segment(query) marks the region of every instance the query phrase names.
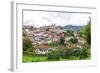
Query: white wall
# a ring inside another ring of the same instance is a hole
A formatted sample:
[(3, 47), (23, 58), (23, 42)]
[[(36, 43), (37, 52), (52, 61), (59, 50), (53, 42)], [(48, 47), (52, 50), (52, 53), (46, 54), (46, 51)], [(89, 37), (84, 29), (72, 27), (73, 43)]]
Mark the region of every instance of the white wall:
[[(39, 71), (39, 70), (34, 72), (33, 70), (34, 73), (36, 72), (37, 73), (99, 73), (100, 65), (99, 60), (100, 62), (100, 52), (99, 54), (100, 50), (100, 45), (99, 47), (100, 39), (100, 32), (99, 34), (100, 28), (100, 20), (99, 22), (100, 16), (100, 2), (99, 2), (100, 0), (28, 0), (29, 1), (34, 1), (34, 3), (43, 4), (52, 4), (56, 5), (54, 4), (59, 5), (72, 5), (83, 6), (87, 6), (85, 7), (90, 6), (94, 6), (98, 9), (97, 10), (98, 15), (97, 13), (98, 23), (97, 21), (98, 25), (96, 26), (97, 32), (95, 32), (97, 36), (97, 41), (98, 39), (97, 44), (96, 48), (98, 49), (97, 55), (98, 53), (98, 63), (97, 67), (90, 67), (74, 68), (69, 68), (61, 69), (51, 70)], [(0, 0), (0, 73), (9, 73), (12, 71), (9, 71), (10, 65), (10, 32), (11, 34), (10, 29), (10, 0)], [(28, 73), (30, 72), (25, 72)], [(70, 1), (70, 3), (68, 2)]]

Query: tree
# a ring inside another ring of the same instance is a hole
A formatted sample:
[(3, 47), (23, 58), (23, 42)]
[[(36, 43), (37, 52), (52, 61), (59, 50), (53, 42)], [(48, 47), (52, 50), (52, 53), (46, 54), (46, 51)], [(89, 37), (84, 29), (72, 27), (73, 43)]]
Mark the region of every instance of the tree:
[(70, 30), (67, 30), (67, 35), (70, 36), (74, 36), (74, 31)]
[(63, 50), (59, 49), (55, 49), (57, 50), (52, 50), (48, 52), (48, 60), (50, 60), (55, 61), (60, 60), (61, 57), (63, 57)]
[(32, 48), (33, 44), (32, 46), (32, 42), (29, 38), (25, 37), (23, 39), (23, 50), (25, 51), (30, 48)]
[(84, 34), (87, 41), (90, 46), (91, 44), (91, 21), (88, 22), (88, 23), (82, 31), (83, 35)]
[(65, 45), (65, 38), (64, 37), (60, 37), (60, 43), (61, 45)]
[(69, 42), (74, 44), (78, 42), (77, 38), (73, 37), (75, 38), (71, 38), (69, 41)]
[(26, 37), (26, 35), (24, 31), (23, 33), (23, 37)]

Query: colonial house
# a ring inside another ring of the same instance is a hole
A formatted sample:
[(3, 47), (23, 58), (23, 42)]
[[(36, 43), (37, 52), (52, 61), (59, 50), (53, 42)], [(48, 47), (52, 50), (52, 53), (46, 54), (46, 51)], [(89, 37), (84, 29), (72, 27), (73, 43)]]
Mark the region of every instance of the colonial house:
[(43, 48), (37, 48), (36, 51), (37, 54), (47, 54), (48, 52), (48, 50)]
[(38, 49), (37, 47), (36, 52), (38, 54), (47, 54), (48, 52), (48, 48), (51, 48), (47, 46), (42, 44), (43, 45), (38, 45)]

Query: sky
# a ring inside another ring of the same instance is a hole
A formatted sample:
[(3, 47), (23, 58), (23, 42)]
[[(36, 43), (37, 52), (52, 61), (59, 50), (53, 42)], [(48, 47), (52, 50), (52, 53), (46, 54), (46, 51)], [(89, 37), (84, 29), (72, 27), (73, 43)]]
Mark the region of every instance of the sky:
[(23, 25), (32, 25), (36, 27), (38, 27), (48, 25), (54, 24), (58, 26), (74, 25), (78, 26), (82, 26), (87, 24), (88, 23), (90, 14), (83, 13), (85, 14), (81, 13), (69, 13), (65, 12), (67, 13), (57, 12), (48, 12), (44, 11), (46, 12), (42, 11), (24, 11), (23, 14)]

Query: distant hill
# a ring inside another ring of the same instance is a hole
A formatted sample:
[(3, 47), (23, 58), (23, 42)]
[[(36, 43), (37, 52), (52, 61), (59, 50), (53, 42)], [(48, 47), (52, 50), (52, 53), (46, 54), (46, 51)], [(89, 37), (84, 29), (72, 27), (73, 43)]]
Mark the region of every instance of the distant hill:
[(71, 25), (67, 25), (63, 27), (66, 31), (67, 30), (79, 31), (85, 27), (83, 26), (79, 26)]

